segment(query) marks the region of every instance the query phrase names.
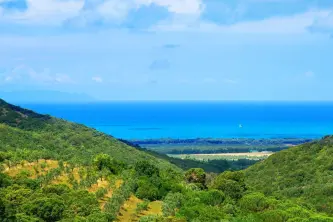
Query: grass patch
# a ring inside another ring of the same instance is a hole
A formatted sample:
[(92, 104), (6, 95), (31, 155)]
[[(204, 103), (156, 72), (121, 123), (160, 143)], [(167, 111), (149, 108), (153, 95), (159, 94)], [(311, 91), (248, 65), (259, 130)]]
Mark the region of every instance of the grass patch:
[(58, 161), (41, 159), (41, 160), (35, 162), (31, 162), (23, 161), (19, 164), (10, 167), (6, 164), (4, 164), (4, 172), (8, 175), (12, 177), (14, 177), (23, 171), (29, 172), (29, 178), (33, 179), (37, 178), (37, 176), (46, 174), (49, 170), (54, 169), (58, 167)]
[(117, 220), (117, 221), (121, 222), (125, 222), (138, 221), (139, 219), (139, 217), (137, 213), (137, 205), (144, 202), (133, 195), (123, 204), (123, 205), (120, 210), (119, 213)]

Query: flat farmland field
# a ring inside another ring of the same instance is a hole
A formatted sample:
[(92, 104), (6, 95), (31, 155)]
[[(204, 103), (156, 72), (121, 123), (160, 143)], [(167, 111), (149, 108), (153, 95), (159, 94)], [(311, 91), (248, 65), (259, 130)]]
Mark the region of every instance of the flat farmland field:
[(246, 153), (225, 153), (205, 154), (183, 154), (175, 155), (169, 154), (168, 156), (176, 158), (185, 159), (191, 159), (204, 161), (213, 160), (223, 159), (228, 160), (251, 159), (249, 160), (260, 160), (265, 159), (274, 153), (272, 152), (248, 152)]
[[(269, 152), (276, 152), (298, 145), (313, 141), (310, 139), (282, 139), (284, 138), (276, 139), (254, 139), (238, 138), (228, 139), (198, 138), (196, 139), (158, 139), (136, 140), (130, 140), (129, 142), (140, 147), (160, 153), (165, 154), (179, 155), (210, 154), (214, 155), (234, 153), (239, 153), (243, 154), (252, 153), (248, 156), (267, 156), (260, 153)], [(258, 155), (254, 155), (255, 151), (259, 153)]]

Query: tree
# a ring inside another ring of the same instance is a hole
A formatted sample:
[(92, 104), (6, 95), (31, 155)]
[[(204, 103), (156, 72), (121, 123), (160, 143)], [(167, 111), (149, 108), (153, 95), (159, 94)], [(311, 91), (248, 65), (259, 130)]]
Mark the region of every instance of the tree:
[(0, 218), (4, 218), (5, 214), (6, 207), (5, 206), (4, 200), (1, 198), (0, 199)]
[(3, 188), (8, 186), (12, 183), (11, 179), (8, 175), (1, 173), (0, 174), (0, 188)]
[(213, 189), (212, 190), (206, 191), (201, 191), (200, 194), (201, 192), (200, 198), (202, 202), (208, 205), (215, 206), (217, 206), (223, 203), (225, 199), (225, 195), (222, 191)]
[(188, 221), (208, 221), (222, 221), (223, 218), (224, 220), (224, 214), (219, 208), (205, 205), (206, 204), (198, 203), (200, 204), (192, 205), (187, 205), (183, 207), (179, 210), (178, 214), (185, 217)]
[(182, 205), (184, 201), (184, 195), (180, 193), (168, 193), (164, 199), (162, 207), (162, 211), (164, 216), (174, 216), (177, 209), (179, 209)]
[(105, 168), (109, 169), (108, 168), (110, 167), (111, 163), (112, 160), (110, 156), (106, 154), (99, 154), (94, 158), (93, 163), (97, 168), (100, 171)]
[(19, 213), (15, 215), (15, 221), (18, 222), (36, 222), (40, 221), (39, 218), (37, 218), (33, 216), (27, 215), (23, 213)]
[(215, 178), (210, 186), (211, 188), (220, 190), (226, 194), (228, 196), (229, 196), (234, 199), (239, 199), (244, 195), (242, 194), (246, 191), (245, 178), (244, 174), (241, 172), (233, 172), (227, 171), (223, 173), (222, 173)]
[(62, 217), (63, 212), (65, 209), (65, 205), (61, 199), (59, 198), (53, 197), (47, 198), (49, 197), (43, 197), (37, 199), (32, 202), (30, 207), (30, 211), (32, 214), (37, 216), (48, 222), (59, 221)]
[(146, 180), (143, 180), (140, 184), (136, 192), (136, 196), (141, 199), (147, 199), (152, 201), (160, 199), (160, 193), (158, 187), (157, 187), (153, 184)]
[(95, 213), (94, 213), (88, 216), (87, 218), (87, 222), (107, 222), (109, 221), (107, 215), (103, 213), (97, 212)]
[[(264, 212), (260, 214), (260, 218), (261, 218), (263, 222), (273, 222), (271, 221), (278, 222), (283, 222), (288, 221), (289, 217), (287, 213), (285, 211), (279, 210), (267, 210), (269, 211), (264, 211)], [(316, 220), (312, 220), (310, 221), (314, 221)]]
[(46, 194), (50, 194), (52, 193), (56, 194), (60, 196), (68, 193), (71, 191), (69, 187), (67, 185), (63, 184), (59, 184), (55, 185), (49, 185), (43, 188), (43, 192)]
[(199, 168), (194, 168), (187, 170), (185, 174), (185, 178), (188, 183), (193, 183), (198, 184), (203, 187), (205, 187), (206, 175), (205, 171), (203, 169)]
[(264, 210), (268, 208), (269, 206), (269, 202), (265, 195), (261, 193), (251, 193), (244, 196), (240, 199), (239, 204), (242, 209), (246, 211), (255, 212), (259, 212)]
[(97, 167), (98, 170), (101, 171), (104, 169), (106, 169), (110, 171), (110, 172), (114, 174), (118, 174), (124, 167), (124, 163), (123, 162), (112, 159), (108, 154), (102, 154), (99, 154), (94, 158), (93, 163), (95, 167)]
[(154, 175), (160, 176), (159, 175), (159, 170), (156, 166), (151, 163), (147, 161), (140, 161), (135, 164), (135, 170), (139, 176), (146, 176), (150, 177)]

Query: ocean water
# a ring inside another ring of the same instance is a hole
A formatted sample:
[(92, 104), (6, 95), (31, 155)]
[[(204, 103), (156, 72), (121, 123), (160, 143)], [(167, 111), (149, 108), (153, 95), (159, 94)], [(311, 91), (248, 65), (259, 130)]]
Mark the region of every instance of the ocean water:
[(22, 106), (44, 114), (49, 114), (57, 117), (87, 125), (101, 131), (119, 138), (130, 139), (165, 138), (318, 138), (329, 134), (333, 134), (333, 102), (110, 102), (106, 103), (72, 104), (19, 104)]

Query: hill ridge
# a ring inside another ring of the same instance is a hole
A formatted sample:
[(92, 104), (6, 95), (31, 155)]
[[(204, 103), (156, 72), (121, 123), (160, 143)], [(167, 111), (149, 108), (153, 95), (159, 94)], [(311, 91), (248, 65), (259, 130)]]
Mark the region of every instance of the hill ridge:
[(275, 153), (265, 160), (254, 165), (245, 170), (246, 180), (250, 187), (254, 190), (260, 191), (268, 195), (273, 195), (279, 198), (296, 199), (301, 202), (306, 203), (314, 203), (316, 210), (333, 215), (333, 136), (325, 136), (320, 140), (303, 144)]

